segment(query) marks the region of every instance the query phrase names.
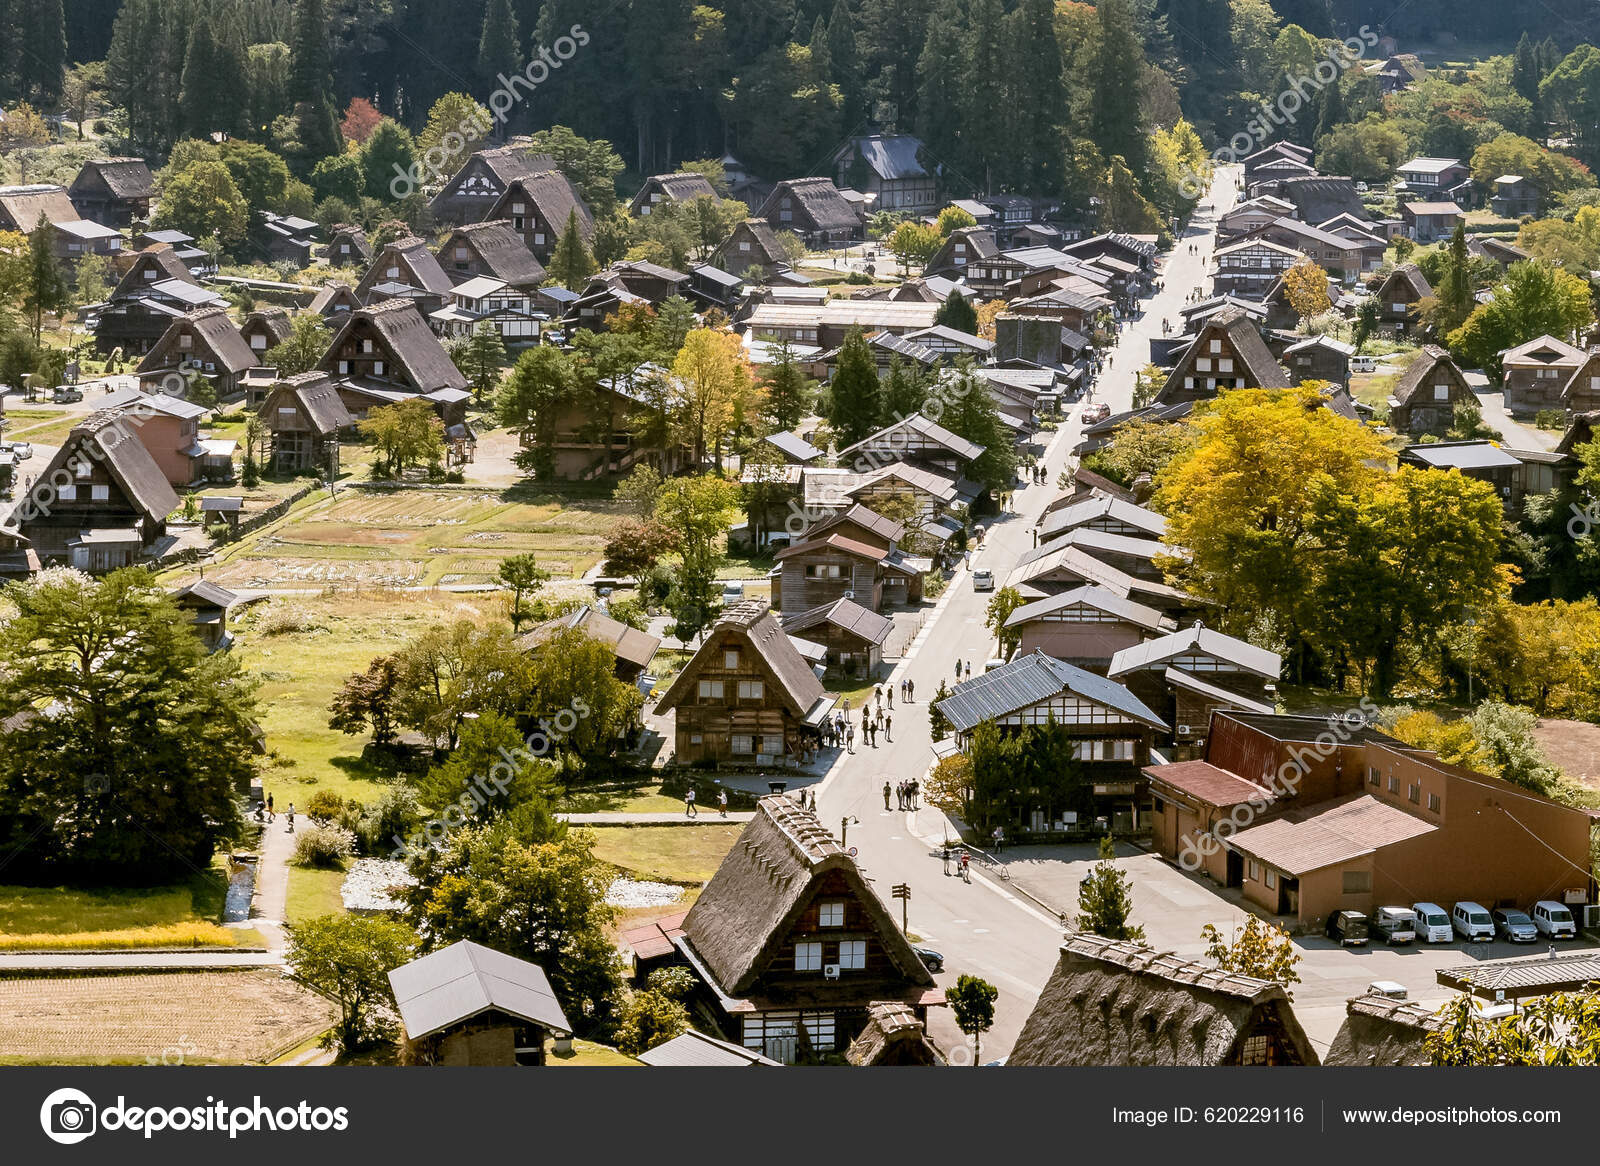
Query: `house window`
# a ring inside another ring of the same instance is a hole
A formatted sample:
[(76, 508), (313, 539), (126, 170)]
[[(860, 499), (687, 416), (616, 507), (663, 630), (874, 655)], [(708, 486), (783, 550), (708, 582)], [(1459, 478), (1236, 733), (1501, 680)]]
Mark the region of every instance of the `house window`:
[(1207, 372), (1211, 371), (1211, 362), (1209, 358), (1196, 358), (1195, 367), (1197, 372)]
[(845, 920), (845, 905), (843, 901), (830, 901), (819, 904), (818, 927), (843, 927)]
[(1277, 877), (1276, 872), (1269, 868), (1264, 872), (1264, 884), (1267, 889), (1276, 889), (1277, 883)]
[(1427, 797), (1427, 809), (1431, 812), (1436, 814), (1440, 812), (1441, 808), (1441, 801), (1439, 795), (1430, 793)]
[(178, 337), (179, 348), (186, 351), (192, 349), (192, 336), (186, 333)]
[(266, 337), (259, 334), (255, 334), (250, 337), (250, 347), (255, 351), (263, 351), (267, 348)]
[(1248, 878), (1252, 881), (1259, 881), (1261, 872), (1261, 869), (1258, 863), (1252, 860), (1248, 865)]
[(338, 363), (338, 370), (339, 374), (344, 375), (348, 374), (349, 370), (349, 362), (341, 359)]
[(375, 362), (373, 367), (374, 371), (374, 375), (381, 376), (384, 372), (384, 362), (380, 360)]
[(801, 942), (796, 945), (795, 952), (795, 971), (821, 971), (823, 946), (822, 942)]
[(512, 203), (511, 209), (513, 214), (522, 214), (526, 213), (526, 208), (525, 203), (518, 201)]
[(722, 699), (724, 694), (723, 689), (723, 682), (719, 680), (699, 680), (698, 685), (698, 694), (700, 699)]
[(1409, 783), (1407, 795), (1409, 801), (1414, 804), (1420, 804), (1421, 788), (1419, 783)]
[(1400, 786), (1399, 779), (1392, 775), (1388, 779), (1388, 793), (1398, 794)]
[(546, 236), (544, 232), (535, 232), (533, 241), (535, 245), (543, 245), (546, 241)]
[(749, 755), (754, 753), (754, 739), (752, 735), (746, 734), (736, 734), (731, 736), (731, 753), (742, 755)]
[(109, 501), (109, 485), (91, 485), (91, 501)]
[(761, 753), (773, 756), (781, 755), (785, 752), (784, 745), (784, 738), (780, 735), (766, 735), (761, 738)]
[(1449, 399), (1449, 388), (1448, 384), (1437, 384), (1434, 388), (1434, 399), (1437, 401), (1445, 401)]
[(730, 670), (736, 670), (739, 666), (740, 656), (738, 650), (733, 649), (724, 651), (724, 667)]
[(1406, 304), (1399, 302), (1394, 302), (1391, 306), (1393, 314), (1405, 314), (1406, 310)]
[(1233, 371), (1233, 361), (1229, 358), (1223, 358), (1218, 360), (1218, 371), (1222, 373), (1229, 373)]
[(1369, 767), (1369, 784), (1374, 787), (1379, 786), (1381, 781), (1380, 772), (1377, 767)]
[(72, 501), (76, 500), (76, 485), (62, 485), (57, 490), (57, 496), (60, 500), (67, 501)]
[(860, 970), (866, 967), (866, 942), (862, 940), (848, 940), (840, 943), (839, 962), (841, 968), (849, 970)]
[(741, 680), (738, 684), (738, 697), (742, 700), (761, 700), (764, 695), (764, 683), (760, 680)]
[(740, 241), (738, 251), (747, 253), (750, 249), (750, 243), (747, 241)]
[(1365, 894), (1371, 892), (1371, 872), (1366, 870), (1347, 870), (1342, 873), (1342, 890), (1344, 894)]

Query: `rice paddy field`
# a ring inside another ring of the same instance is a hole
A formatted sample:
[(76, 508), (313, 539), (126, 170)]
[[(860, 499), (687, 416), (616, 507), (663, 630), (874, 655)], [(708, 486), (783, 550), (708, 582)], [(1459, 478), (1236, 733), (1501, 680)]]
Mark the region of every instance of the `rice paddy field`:
[(294, 983), (275, 970), (220, 971), (0, 979), (0, 1064), (190, 1064), (244, 1064), (264, 1062), (279, 1051), (322, 1032), (337, 1020), (337, 1008), (331, 1001)]
[(207, 576), (230, 588), (418, 587), (493, 583), (502, 558), (531, 551), (555, 579), (579, 577), (603, 559), (605, 542), (623, 514), (620, 506), (600, 498), (563, 498), (519, 488), (500, 491), (469, 487), (390, 489), (342, 486), (333, 498), (324, 491), (298, 505), (286, 519), (223, 550)]

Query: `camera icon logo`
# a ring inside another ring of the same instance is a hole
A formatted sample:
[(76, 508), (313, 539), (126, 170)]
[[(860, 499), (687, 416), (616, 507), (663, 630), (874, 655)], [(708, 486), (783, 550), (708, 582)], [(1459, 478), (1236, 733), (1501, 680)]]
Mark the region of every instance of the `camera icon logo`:
[(88, 1095), (74, 1088), (61, 1088), (48, 1095), (41, 1106), (40, 1121), (45, 1134), (56, 1143), (69, 1145), (81, 1142), (95, 1133), (97, 1128), (97, 1106)]

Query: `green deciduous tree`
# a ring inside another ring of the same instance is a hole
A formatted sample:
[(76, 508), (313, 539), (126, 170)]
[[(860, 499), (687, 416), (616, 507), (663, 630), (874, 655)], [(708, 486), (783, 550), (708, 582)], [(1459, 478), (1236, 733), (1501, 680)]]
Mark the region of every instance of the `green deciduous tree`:
[(542, 345), (524, 352), (495, 395), (495, 410), (498, 423), (521, 433), (524, 450), (517, 457), (519, 466), (542, 481), (555, 476), (554, 447), (558, 425), (565, 407), (573, 401), (577, 390), (575, 370), (571, 356), (554, 346)]
[(1449, 348), (1468, 366), (1482, 368), (1493, 377), (1501, 376), (1500, 353), (1544, 334), (1565, 338), (1594, 320), (1588, 284), (1582, 279), (1538, 261), (1512, 263), (1503, 281), (1494, 287), (1494, 298), (1475, 307), (1464, 323), (1447, 337)]
[(513, 590), (513, 602), (511, 616), (513, 627), (520, 627), (523, 616), (522, 603), (524, 596), (536, 594), (539, 589), (550, 577), (550, 572), (538, 566), (536, 556), (531, 552), (507, 557), (501, 561), (497, 574), (499, 581)]
[(1207, 943), (1206, 957), (1224, 971), (1277, 982), (1286, 986), (1302, 982), (1295, 968), (1302, 958), (1288, 932), (1253, 915), (1247, 915), (1243, 929), (1236, 928), (1230, 939), (1226, 939), (1214, 924), (1206, 923), (1201, 930), (1201, 936)]
[(981, 1062), (981, 1036), (993, 1026), (998, 991), (995, 986), (978, 977), (963, 972), (958, 978), (956, 983), (945, 990), (945, 999), (951, 1009), (952, 1017), (959, 1029), (973, 1040), (973, 1066)]
[(291, 928), (285, 960), (298, 979), (337, 1002), (341, 1018), (323, 1040), (347, 1056), (396, 1035), (396, 1007), (387, 974), (409, 960), (416, 946), (416, 936), (405, 924), (381, 917), (337, 914), (309, 919)]

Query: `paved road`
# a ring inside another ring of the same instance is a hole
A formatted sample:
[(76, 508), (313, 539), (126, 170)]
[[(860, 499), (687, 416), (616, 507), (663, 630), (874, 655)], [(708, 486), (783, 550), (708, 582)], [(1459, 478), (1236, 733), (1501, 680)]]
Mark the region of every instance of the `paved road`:
[[(895, 740), (840, 758), (817, 789), (819, 814), (829, 825), (852, 817), (845, 840), (860, 851), (858, 860), (886, 900), (890, 884), (905, 882), (911, 887), (910, 930), (946, 957), (945, 985), (964, 971), (981, 975), (1000, 989), (995, 1026), (985, 1039), (980, 1057), (987, 1060), (1007, 1054), (1054, 964), (1061, 937), (1060, 919), (1011, 885), (978, 872), (970, 885), (946, 875), (934, 851), (949, 825), (943, 814), (927, 808), (914, 812), (885, 811), (882, 784), (923, 777), (932, 759), (927, 707), (941, 680), (952, 681), (955, 659), (982, 664), (993, 655), (993, 641), (983, 622), (989, 595), (973, 593), (967, 571), (960, 570), (908, 656), (888, 679), (891, 686), (910, 676), (918, 697), (910, 707), (898, 702), (894, 718)], [(1134, 373), (1149, 361), (1149, 339), (1160, 335), (1163, 316), (1175, 319), (1189, 292), (1204, 281), (1212, 243), (1213, 206), (1207, 202), (1164, 265), (1165, 289), (1146, 303), (1144, 313), (1127, 324), (1119, 336), (1110, 367), (1101, 375), (1095, 398), (1118, 410), (1131, 406)], [(1018, 488), (1011, 513), (997, 517), (972, 565), (993, 570), (1001, 580), (1033, 544), (1031, 525), (1056, 491), (1055, 482), (1081, 432), (1075, 416), (1057, 432), (1046, 454), (1048, 484)], [(964, 1055), (963, 1040), (943, 1009), (934, 1009), (929, 1031), (942, 1049)], [(1217, 182), (1223, 209), (1232, 205), (1234, 185), (1230, 175)], [(1190, 241), (1201, 244), (1196, 255), (1186, 251)]]

